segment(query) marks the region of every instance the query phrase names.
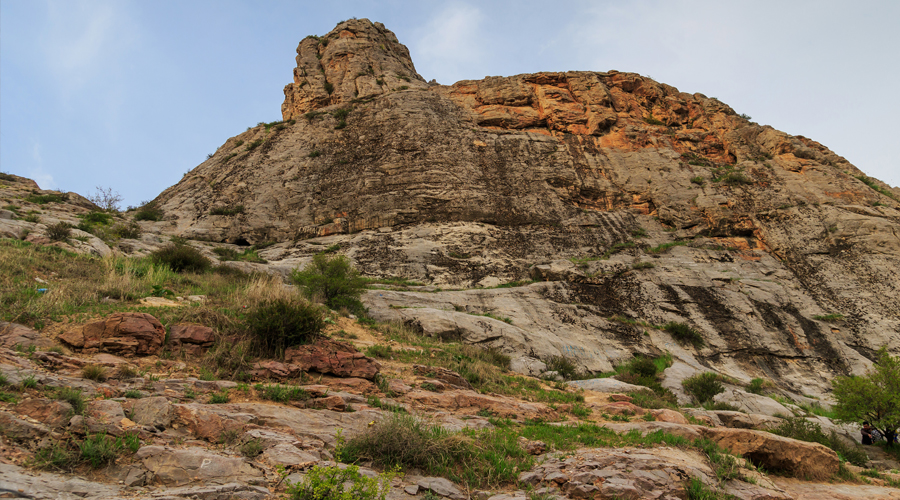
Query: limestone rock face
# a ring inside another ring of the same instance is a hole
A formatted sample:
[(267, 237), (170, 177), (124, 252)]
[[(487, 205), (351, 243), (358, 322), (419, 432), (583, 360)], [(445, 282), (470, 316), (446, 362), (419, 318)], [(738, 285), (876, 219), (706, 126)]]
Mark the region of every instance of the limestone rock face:
[(282, 117), (286, 121), (322, 107), (337, 104), (347, 104), (356, 99), (369, 99), (403, 87), (420, 89), (428, 87), (423, 78), (417, 74), (407, 48), (399, 42), (394, 34), (380, 23), (373, 23), (366, 19), (352, 19), (341, 23), (331, 32), (323, 37), (309, 36), (303, 39), (297, 47), (296, 66), (293, 72), (293, 82), (284, 88), (285, 100), (282, 106)]
[[(565, 355), (586, 371), (608, 371), (637, 352), (654, 356), (670, 351), (678, 362), (666, 372), (666, 385), (684, 400), (679, 381), (696, 372), (717, 371), (744, 383), (765, 376), (793, 394), (824, 395), (835, 375), (866, 372), (882, 344), (900, 354), (900, 191), (874, 180), (820, 143), (750, 121), (717, 99), (686, 92), (634, 73), (591, 71), (549, 72), (458, 82), (452, 85), (427, 84), (416, 74), (407, 50), (381, 25), (363, 19), (346, 21), (321, 38), (306, 38), (299, 44), (293, 83), (286, 88), (282, 123), (257, 126), (232, 138), (155, 201), (167, 216), (151, 228), (165, 234), (240, 245), (279, 242), (261, 252), (268, 264), (253, 264), (283, 276), (328, 246), (338, 245), (365, 275), (413, 280), (423, 286), (369, 291), (362, 299), (376, 320), (403, 322), (423, 333), (499, 349), (531, 373), (529, 361)], [(661, 327), (670, 322), (688, 324), (705, 340), (702, 348), (681, 343)], [(774, 414), (774, 409), (730, 389), (729, 399), (755, 413)], [(511, 288), (492, 288), (532, 280), (544, 282)], [(290, 374), (290, 365), (258, 368)], [(236, 208), (225, 216), (219, 207)]]

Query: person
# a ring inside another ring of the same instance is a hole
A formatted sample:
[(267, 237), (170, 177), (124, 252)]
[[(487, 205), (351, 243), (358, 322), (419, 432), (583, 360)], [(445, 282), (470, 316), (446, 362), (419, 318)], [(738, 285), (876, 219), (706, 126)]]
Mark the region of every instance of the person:
[(872, 433), (873, 429), (870, 425), (869, 422), (865, 421), (861, 430), (862, 438), (862, 445), (873, 445)]

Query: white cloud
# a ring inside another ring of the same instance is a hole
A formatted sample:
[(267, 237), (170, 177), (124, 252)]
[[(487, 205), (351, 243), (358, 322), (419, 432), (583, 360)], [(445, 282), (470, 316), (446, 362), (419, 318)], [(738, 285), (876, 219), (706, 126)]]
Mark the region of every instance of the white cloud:
[(480, 31), (485, 16), (479, 8), (462, 3), (455, 3), (438, 12), (423, 27), (416, 31), (416, 39), (412, 45), (414, 49), (413, 60), (423, 62), (419, 72), (427, 79), (435, 78), (441, 83), (448, 84), (455, 83), (451, 79), (463, 69), (480, 68), (484, 64), (487, 45)]

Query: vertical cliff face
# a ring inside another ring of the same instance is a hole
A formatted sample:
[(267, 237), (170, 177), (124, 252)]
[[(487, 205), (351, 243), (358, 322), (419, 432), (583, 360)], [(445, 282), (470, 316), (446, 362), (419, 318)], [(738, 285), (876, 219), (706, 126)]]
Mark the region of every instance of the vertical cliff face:
[[(282, 122), (260, 125), (226, 141), (214, 155), (157, 198), (167, 217), (158, 230), (191, 238), (241, 244), (282, 242), (267, 258), (277, 266), (295, 265), (318, 248), (305, 240), (324, 237), (337, 244), (369, 275), (402, 277), (441, 287), (478, 288), (532, 278), (554, 283), (541, 289), (459, 294), (378, 294), (367, 299), (373, 315), (413, 323), (429, 333), (455, 335), (518, 355), (572, 355), (587, 369), (604, 370), (637, 352), (658, 353), (666, 349), (696, 369), (715, 369), (743, 380), (764, 375), (811, 394), (826, 391), (833, 375), (864, 370), (876, 349), (885, 344), (900, 350), (900, 192), (872, 179), (820, 143), (754, 123), (717, 99), (683, 92), (634, 73), (588, 71), (518, 75), (443, 85), (427, 84), (416, 73), (408, 52), (384, 26), (363, 19), (346, 21), (321, 38), (305, 38), (299, 45), (293, 84), (286, 86)], [(661, 325), (671, 321), (688, 323), (705, 336), (705, 348), (683, 348), (664, 333), (638, 325)], [(515, 327), (496, 325), (480, 332), (458, 308), (512, 317)], [(841, 316), (836, 324), (815, 318)], [(623, 324), (615, 316), (639, 322)]]
[(282, 105), (282, 117), (286, 121), (325, 106), (350, 103), (355, 100), (370, 99), (402, 87), (419, 89), (427, 87), (421, 76), (417, 74), (407, 48), (398, 41), (396, 36), (381, 23), (372, 23), (365, 19), (352, 19), (341, 23), (331, 32), (322, 37), (310, 36), (303, 39), (297, 47), (296, 66), (293, 71), (293, 82), (284, 88), (285, 100)]

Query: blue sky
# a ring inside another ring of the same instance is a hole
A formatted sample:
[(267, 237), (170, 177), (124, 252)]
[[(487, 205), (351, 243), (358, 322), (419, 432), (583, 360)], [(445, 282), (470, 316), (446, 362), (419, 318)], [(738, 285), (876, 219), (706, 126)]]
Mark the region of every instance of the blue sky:
[(542, 71), (611, 70), (638, 72), (683, 90), (718, 98), (762, 124), (819, 141), (870, 175), (900, 187), (900, 96), (896, 82), (900, 80), (900, 1), (768, 1), (740, 2), (671, 0), (665, 1), (418, 1), (60, 0), (0, 0), (0, 170), (33, 178), (43, 187), (91, 194), (97, 186), (114, 188), (131, 206), (150, 199), (178, 180), (230, 137), (259, 122), (279, 120), (283, 86), (290, 82), (297, 43), (308, 34), (325, 34), (339, 21), (355, 16), (382, 22), (409, 48), (419, 74), (447, 85), (459, 80)]

